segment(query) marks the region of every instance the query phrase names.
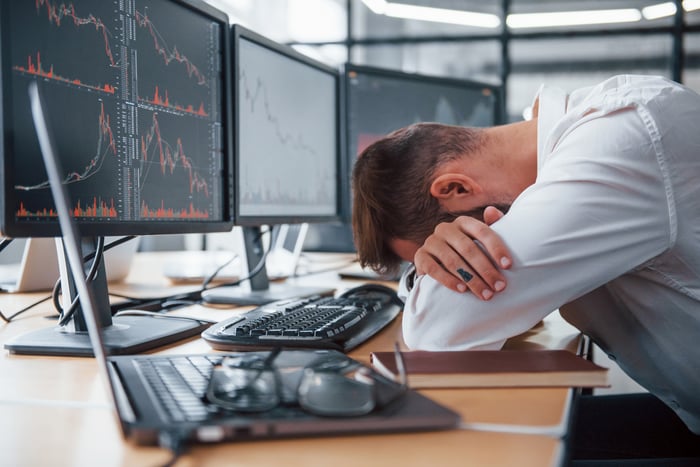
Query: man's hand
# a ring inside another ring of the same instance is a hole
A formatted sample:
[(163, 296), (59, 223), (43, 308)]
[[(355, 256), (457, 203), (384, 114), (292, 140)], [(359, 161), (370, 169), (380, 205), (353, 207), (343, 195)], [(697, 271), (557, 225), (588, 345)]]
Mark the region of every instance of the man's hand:
[(507, 284), (499, 269), (508, 269), (513, 264), (507, 249), (500, 238), (489, 226), (502, 217), (503, 213), (494, 207), (490, 206), (484, 210), (484, 223), (467, 216), (460, 217), (451, 222), (438, 225), (433, 233), (417, 251), (414, 258), (417, 273), (428, 275), (447, 287), (458, 292), (470, 291), (483, 300), (490, 300), (495, 293), (502, 291)]

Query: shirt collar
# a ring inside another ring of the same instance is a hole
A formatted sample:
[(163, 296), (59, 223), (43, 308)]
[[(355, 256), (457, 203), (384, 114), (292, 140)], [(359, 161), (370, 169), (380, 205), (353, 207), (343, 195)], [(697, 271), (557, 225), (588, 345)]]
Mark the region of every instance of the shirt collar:
[(551, 138), (554, 127), (564, 116), (566, 112), (567, 96), (566, 92), (559, 88), (549, 86), (541, 85), (534, 99), (539, 100), (538, 107), (538, 120), (537, 127), (538, 149), (537, 157), (538, 161), (538, 169), (542, 166), (547, 155), (552, 151), (553, 147), (556, 142), (556, 138)]

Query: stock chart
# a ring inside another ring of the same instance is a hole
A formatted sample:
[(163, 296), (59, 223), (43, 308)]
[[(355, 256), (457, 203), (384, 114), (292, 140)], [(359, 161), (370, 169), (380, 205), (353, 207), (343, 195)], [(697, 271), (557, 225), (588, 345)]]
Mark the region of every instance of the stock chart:
[(335, 82), (333, 76), (301, 63), (247, 40), (242, 40), (240, 44), (238, 74), (239, 175), (240, 211), (241, 215), (284, 215), (292, 212), (298, 215), (332, 215), (336, 208), (336, 133)]
[(17, 203), (15, 217), (30, 220), (50, 219), (56, 215), (31, 120), (26, 88), (30, 80), (40, 81), (47, 105), (49, 120), (64, 173), (63, 182), (68, 188), (73, 204), (73, 214), (88, 221), (143, 221), (207, 219), (221, 217), (222, 123), (222, 63), (220, 26), (204, 17), (195, 16), (183, 6), (157, 0), (13, 0), (10, 9), (13, 18), (9, 56), (12, 64), (12, 116), (14, 132), (14, 187)]

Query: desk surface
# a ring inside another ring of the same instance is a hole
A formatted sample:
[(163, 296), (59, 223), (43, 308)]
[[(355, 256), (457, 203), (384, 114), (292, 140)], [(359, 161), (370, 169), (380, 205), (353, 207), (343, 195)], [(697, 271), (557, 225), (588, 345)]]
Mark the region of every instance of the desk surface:
[[(560, 464), (563, 452), (562, 436), (566, 433), (572, 390), (564, 388), (446, 389), (422, 390), (424, 394), (460, 413), (463, 419), (462, 429), (440, 432), (294, 439), (194, 447), (177, 465), (216, 465), (235, 459), (236, 465), (279, 465), (281, 461), (290, 466), (336, 465), (500, 465), (543, 466)], [(0, 360), (0, 466), (41, 465), (156, 465), (168, 459), (168, 453), (162, 449), (139, 447), (123, 441), (93, 358), (46, 357), (11, 355), (4, 349)], [(509, 341), (507, 348), (564, 348), (575, 352), (580, 341), (578, 332), (554, 313), (534, 329)], [(127, 283), (111, 287), (124, 293), (156, 295), (172, 293), (171, 285), (159, 273), (164, 254), (138, 254)], [(49, 303), (44, 303), (11, 323), (0, 326), (0, 343), (5, 343), (14, 336), (30, 330), (54, 325), (45, 316), (53, 312)], [(400, 320), (396, 320), (386, 330), (349, 354), (354, 358), (368, 363), (371, 350), (391, 350), (394, 342), (402, 342)], [(224, 319), (239, 311), (232, 308), (195, 306), (179, 311), (183, 314), (213, 320)], [(157, 351), (166, 354), (205, 353), (213, 351), (202, 339), (191, 339)], [(46, 294), (0, 296), (0, 309), (9, 313), (35, 301)], [(333, 283), (340, 289), (356, 285), (351, 281), (340, 281), (334, 273), (297, 280)]]

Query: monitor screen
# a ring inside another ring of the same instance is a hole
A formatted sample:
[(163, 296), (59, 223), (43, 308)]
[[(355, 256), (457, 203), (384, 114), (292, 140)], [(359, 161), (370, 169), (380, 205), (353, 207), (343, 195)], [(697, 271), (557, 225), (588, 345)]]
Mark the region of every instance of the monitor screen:
[(347, 122), (347, 137), (350, 171), (358, 155), (373, 142), (396, 129), (418, 122), (435, 122), (452, 125), (484, 127), (499, 123), (499, 88), (493, 85), (475, 81), (429, 76), (357, 65), (347, 64), (345, 71)]
[(356, 65), (348, 64), (345, 71), (347, 91), (348, 135), (349, 152), (353, 161), (368, 145), (390, 132), (405, 126), (419, 122), (435, 122), (454, 125), (483, 127), (498, 124), (498, 88), (489, 84), (472, 81), (422, 75)]
[(232, 225), (230, 100), (227, 67), (230, 60), (227, 17), (207, 6), (194, 1), (130, 0), (70, 0), (18, 0), (2, 3), (2, 109), (3, 137), (0, 153), (2, 157), (2, 217), (0, 229), (5, 236), (56, 236), (60, 234), (54, 207), (30, 114), (27, 89), (29, 81), (38, 81), (43, 89), (48, 115), (72, 203), (72, 211), (84, 235), (135, 235), (230, 230)]
[(237, 96), (236, 117), (237, 132), (235, 184), (237, 191), (236, 224), (243, 225), (316, 222), (338, 218), (338, 185), (340, 158), (339, 93), (340, 79), (338, 71), (298, 53), (290, 47), (280, 45), (241, 27), (234, 26), (235, 48), (234, 54)]
[[(36, 120), (52, 137), (63, 173), (59, 175), (69, 194), (71, 211), (83, 239), (83, 255), (100, 254), (103, 236), (225, 231), (233, 227), (233, 173), (230, 47), (230, 29), (227, 15), (199, 0), (17, 0), (0, 2), (0, 40), (2, 95), (0, 146), (0, 233), (12, 237), (57, 237), (62, 234), (34, 124)], [(99, 320), (112, 353), (136, 353), (200, 333), (207, 325), (194, 320), (162, 319), (145, 314), (113, 316), (103, 261), (94, 260), (87, 278), (99, 304)], [(61, 270), (62, 308), (57, 326), (23, 334), (4, 346), (14, 353), (73, 355), (90, 355), (92, 351), (82, 310), (78, 307), (71, 275)], [(36, 83), (43, 101), (41, 116), (30, 106), (29, 83)]]
[(340, 181), (341, 176), (340, 77), (339, 71), (299, 53), (292, 48), (275, 42), (239, 25), (233, 25), (234, 74), (236, 94), (235, 123), (236, 146), (234, 151), (236, 199), (235, 223), (243, 228), (247, 280), (242, 286), (222, 287), (206, 291), (201, 296), (210, 303), (259, 304), (289, 298), (331, 293), (333, 289), (301, 286), (287, 282), (270, 283), (263, 229), (267, 225), (315, 223), (339, 219)]

